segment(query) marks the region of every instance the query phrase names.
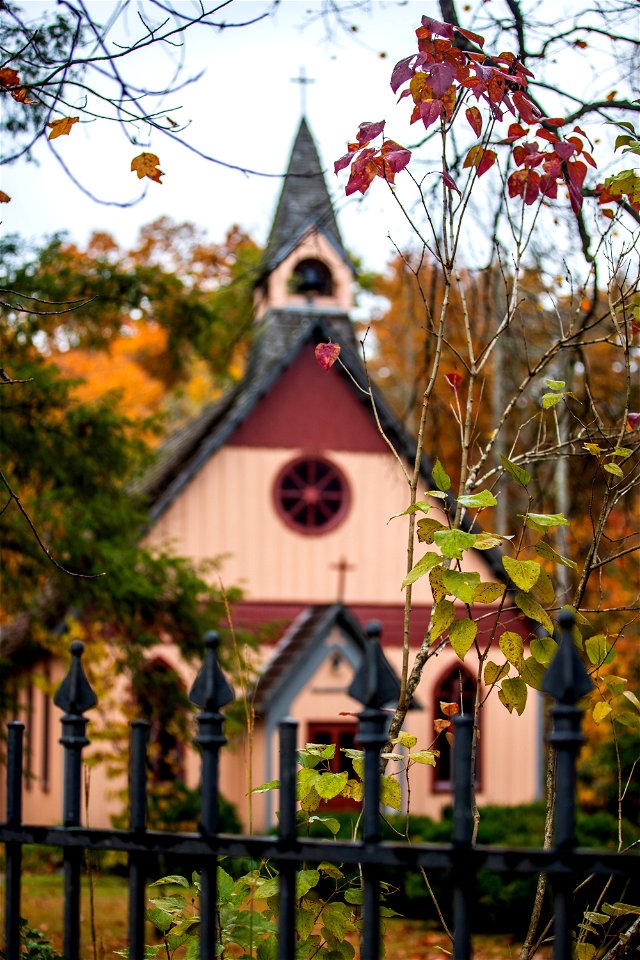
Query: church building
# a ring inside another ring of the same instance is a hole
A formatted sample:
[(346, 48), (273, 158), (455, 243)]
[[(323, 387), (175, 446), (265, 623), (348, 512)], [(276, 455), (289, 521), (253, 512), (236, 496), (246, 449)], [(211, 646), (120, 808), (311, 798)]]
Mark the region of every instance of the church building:
[[(256, 288), (256, 332), (245, 376), (238, 386), (167, 440), (145, 484), (149, 499), (148, 545), (166, 546), (197, 561), (218, 558), (221, 582), (242, 588), (243, 598), (232, 610), (234, 627), (248, 629), (271, 625), (274, 639), (256, 654), (257, 682), (246, 692), (256, 714), (251, 740), (237, 736), (223, 752), (220, 788), (246, 825), (249, 787), (277, 778), (277, 723), (287, 715), (299, 720), (299, 742), (334, 742), (340, 747), (354, 746), (358, 705), (347, 692), (365, 649), (364, 627), (371, 621), (379, 622), (383, 652), (397, 675), (401, 672), (407, 528), (402, 513), (410, 502), (407, 481), (389, 443), (411, 470), (416, 448), (378, 389), (372, 388), (374, 408), (352, 323), (354, 271), (342, 241), (315, 144), (303, 118), (294, 142)], [(482, 709), (477, 774), (477, 802), (515, 804), (535, 800), (539, 789), (541, 707), (534, 696), (521, 717), (508, 714), (493, 690)], [(417, 750), (434, 744), (434, 720), (442, 717), (440, 702), (457, 701), (467, 710), (475, 692), (476, 661), (472, 650), (464, 664), (447, 643), (429, 660), (404, 727), (417, 737)], [(451, 759), (446, 743), (437, 766), (417, 765), (412, 769), (411, 813), (436, 816), (451, 799)], [(433, 602), (428, 576), (413, 585), (410, 666), (424, 638)], [(505, 580), (498, 551), (466, 552), (464, 568), (479, 571), (483, 580)], [(273, 824), (277, 801), (272, 793), (253, 795), (252, 827), (259, 830)], [(318, 364), (313, 353), (317, 343), (339, 343), (340, 361), (327, 371)], [(25, 802), (25, 820), (42, 821), (43, 797), (36, 778)], [(157, 661), (182, 671), (186, 687), (194, 676), (179, 664), (169, 638), (155, 652)], [(90, 823), (94, 827), (108, 822), (110, 787), (106, 781)], [(186, 750), (180, 772), (191, 786), (197, 785), (198, 754)], [(55, 821), (61, 805), (54, 796), (57, 760), (51, 762), (46, 806)], [(475, 608), (480, 637), (488, 637), (493, 618), (487, 605)], [(435, 488), (428, 459), (423, 457), (420, 496)], [(506, 613), (507, 628), (528, 635), (528, 625)], [(337, 749), (334, 770), (347, 769), (347, 758)], [(50, 719), (51, 737), (57, 740), (57, 716)], [(430, 516), (445, 517), (436, 500)]]

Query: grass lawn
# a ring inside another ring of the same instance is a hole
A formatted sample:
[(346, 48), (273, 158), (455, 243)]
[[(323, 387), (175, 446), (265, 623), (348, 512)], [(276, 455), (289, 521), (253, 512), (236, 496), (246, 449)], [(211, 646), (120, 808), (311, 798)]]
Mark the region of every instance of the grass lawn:
[[(126, 881), (118, 877), (98, 875), (94, 886), (95, 952), (92, 940), (90, 921), (91, 912), (88, 881), (84, 880), (82, 891), (82, 960), (110, 960), (115, 950), (121, 949), (126, 945), (127, 929), (127, 892)], [(54, 874), (32, 874), (24, 876), (22, 890), (22, 915), (27, 918), (30, 924), (43, 932), (59, 951), (62, 945), (62, 877)], [(385, 939), (387, 960), (442, 960), (447, 957), (450, 947), (445, 937), (421, 921), (394, 919), (386, 921), (387, 929)], [(474, 960), (517, 960), (518, 946), (508, 937), (476, 936), (474, 940)], [(550, 951), (538, 953), (538, 960), (548, 960)], [(4, 899), (2, 895), (0, 907), (0, 915), (3, 919)]]

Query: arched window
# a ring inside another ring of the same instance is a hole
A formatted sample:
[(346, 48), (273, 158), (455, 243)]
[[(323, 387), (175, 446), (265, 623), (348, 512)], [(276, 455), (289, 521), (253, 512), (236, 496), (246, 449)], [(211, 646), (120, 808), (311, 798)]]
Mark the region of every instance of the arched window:
[(303, 259), (296, 265), (291, 280), (291, 286), (292, 292), (308, 296), (331, 296), (333, 292), (333, 282), (330, 270), (322, 261), (315, 259)]
[[(456, 703), (464, 715), (473, 715), (476, 692), (476, 682), (471, 673), (461, 666), (454, 666), (441, 677), (434, 690), (433, 701), (433, 719), (444, 718), (440, 703)], [(444, 732), (438, 738), (437, 748), (440, 752), (433, 774), (433, 787), (436, 792), (452, 791), (454, 770), (453, 761), (453, 748)], [(476, 788), (480, 787), (480, 745), (478, 740), (476, 747), (476, 759), (475, 774)]]
[(336, 465), (320, 457), (303, 457), (289, 463), (279, 472), (274, 485), (274, 497), (276, 508), (284, 521), (299, 532), (309, 534), (326, 532), (334, 528), (343, 518), (348, 508), (349, 500), (349, 488), (345, 477)]
[(144, 663), (134, 676), (133, 687), (141, 717), (150, 722), (148, 753), (148, 766), (153, 782), (162, 783), (183, 779), (184, 774), (184, 733), (181, 729), (181, 718), (188, 716), (186, 692), (181, 681), (172, 668), (159, 657)]

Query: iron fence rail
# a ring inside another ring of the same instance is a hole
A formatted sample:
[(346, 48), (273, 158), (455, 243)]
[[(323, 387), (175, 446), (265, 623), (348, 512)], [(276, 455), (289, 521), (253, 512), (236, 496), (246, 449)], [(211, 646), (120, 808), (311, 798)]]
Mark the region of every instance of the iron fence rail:
[(15, 721), (8, 724), (7, 759), (7, 820), (0, 828), (0, 839), (6, 849), (5, 946), (6, 960), (19, 960), (22, 847), (28, 844), (61, 848), (64, 859), (64, 960), (80, 960), (80, 875), (83, 850), (125, 852), (129, 857), (128, 947), (131, 960), (144, 960), (145, 864), (151, 854), (175, 854), (201, 872), (200, 923), (200, 955), (203, 960), (215, 959), (217, 939), (217, 862), (223, 856), (273, 861), (279, 871), (278, 960), (295, 960), (296, 870), (309, 863), (359, 864), (364, 892), (360, 960), (380, 960), (380, 882), (386, 871), (450, 871), (453, 885), (454, 960), (472, 960), (471, 915), (475, 878), (479, 870), (513, 874), (547, 874), (554, 888), (553, 960), (570, 960), (574, 878), (593, 874), (640, 879), (640, 856), (631, 854), (575, 849), (575, 767), (581, 741), (579, 700), (591, 685), (571, 640), (571, 621), (564, 617), (558, 653), (545, 678), (545, 691), (553, 698), (551, 744), (556, 753), (555, 845), (547, 849), (472, 845), (472, 718), (464, 716), (455, 717), (453, 836), (449, 845), (380, 841), (380, 751), (387, 738), (387, 714), (382, 708), (389, 699), (389, 673), (383, 669), (375, 630), (370, 631), (371, 646), (349, 692), (365, 706), (359, 715), (359, 742), (364, 752), (364, 793), (361, 841), (328, 841), (296, 836), (296, 721), (287, 718), (279, 725), (280, 810), (277, 836), (237, 836), (218, 833), (218, 755), (226, 742), (220, 709), (234, 697), (216, 657), (217, 635), (207, 634), (205, 659), (190, 696), (198, 707), (196, 743), (202, 752), (200, 832), (176, 833), (147, 830), (147, 744), (150, 726), (144, 721), (133, 721), (130, 735), (129, 830), (89, 829), (80, 825), (82, 751), (88, 743), (84, 713), (98, 702), (81, 667), (82, 643), (71, 644), (71, 666), (53, 701), (63, 710), (61, 742), (64, 748), (64, 795), (61, 828), (22, 823), (23, 724)]

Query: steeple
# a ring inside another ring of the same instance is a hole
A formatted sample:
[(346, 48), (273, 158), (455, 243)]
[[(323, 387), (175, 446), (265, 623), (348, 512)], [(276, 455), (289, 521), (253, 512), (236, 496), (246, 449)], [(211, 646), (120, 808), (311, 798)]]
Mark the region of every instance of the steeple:
[(259, 320), (269, 311), (289, 309), (328, 313), (341, 312), (346, 315), (353, 305), (352, 287), (353, 269), (344, 247), (323, 173), (317, 149), (306, 120), (302, 117), (292, 150), (268, 240), (256, 289), (256, 315)]
[(264, 272), (271, 272), (292, 250), (309, 230), (315, 228), (327, 237), (347, 265), (349, 261), (343, 245), (315, 144), (306, 120), (303, 116), (294, 143), (266, 249), (264, 261)]

